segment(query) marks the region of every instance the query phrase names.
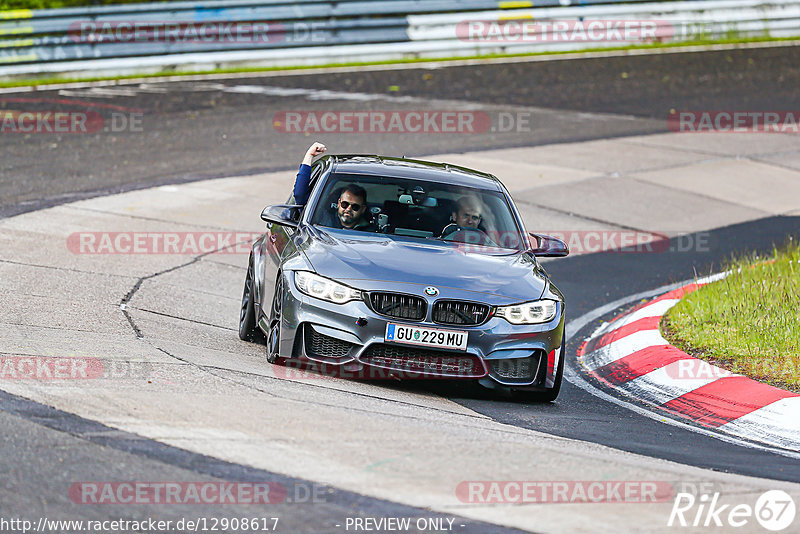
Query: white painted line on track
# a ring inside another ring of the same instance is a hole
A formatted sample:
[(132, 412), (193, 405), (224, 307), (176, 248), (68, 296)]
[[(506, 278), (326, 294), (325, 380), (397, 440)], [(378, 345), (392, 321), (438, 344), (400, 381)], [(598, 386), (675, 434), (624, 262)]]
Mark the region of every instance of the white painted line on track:
[(782, 456), (800, 460), (800, 453), (779, 448), (775, 448), (713, 431), (702, 427), (691, 425), (655, 412), (611, 395), (592, 385), (570, 366), (566, 366), (565, 371), (565, 377), (570, 383), (596, 397), (629, 410), (653, 420), (705, 436), (714, 438), (724, 442), (744, 447), (773, 453)]
[(658, 330), (642, 330), (616, 340), (596, 350), (584, 355), (584, 365), (588, 370), (593, 370), (618, 360), (635, 352), (649, 348), (659, 346), (665, 346), (669, 345), (668, 341), (663, 338)]
[[(645, 374), (634, 379), (620, 384), (615, 384), (616, 388), (626, 391), (650, 404), (657, 405), (663, 404), (679, 397), (717, 380), (720, 378), (720, 374), (713, 371), (714, 367), (705, 362), (699, 364), (692, 370), (699, 375), (705, 373), (703, 377), (687, 378), (676, 379), (680, 372), (680, 366), (685, 364), (679, 360)], [(703, 370), (696, 369), (703, 366)]]
[(720, 426), (726, 432), (744, 437), (756, 435), (761, 440), (778, 447), (798, 449), (800, 444), (797, 439), (792, 440), (784, 436), (777, 435), (766, 430), (770, 428), (782, 429), (786, 434), (800, 435), (800, 417), (796, 414), (800, 413), (800, 397), (788, 397), (775, 402)]
[[(568, 358), (566, 363), (564, 376), (570, 383), (596, 397), (653, 420), (728, 443), (744, 447), (768, 452), (795, 459), (800, 459), (800, 452), (785, 449), (753, 442), (742, 438), (686, 423), (678, 419), (674, 419), (663, 412), (658, 413), (623, 399), (614, 396), (589, 383), (570, 363)], [(656, 296), (689, 284), (715, 281), (724, 277), (728, 273), (720, 273), (699, 279), (691, 279), (663, 286), (618, 299), (588, 312), (568, 322), (565, 329), (567, 343), (589, 323), (621, 307), (642, 299)]]
[(621, 321), (617, 321), (617, 325), (608, 331), (613, 331), (640, 319), (661, 316), (679, 301), (679, 299), (663, 299), (647, 305), (625, 317)]
[[(661, 338), (657, 320), (638, 324), (624, 316), (613, 321), (613, 328), (623, 328), (626, 322), (635, 327), (602, 335), (598, 329), (587, 339), (590, 350), (605, 341), (606, 345), (586, 354), (587, 343), (580, 349), (578, 361), (584, 370), (617, 391), (622, 392), (644, 403), (724, 432), (732, 431), (737, 436), (794, 451), (800, 451), (800, 423), (794, 423), (799, 417), (800, 407), (796, 401), (778, 403), (787, 398), (800, 398), (796, 393), (780, 389), (718, 367), (691, 356), (667, 344), (655, 344), (652, 351), (637, 355), (648, 337)], [(697, 282), (666, 293), (648, 305), (630, 313), (646, 314), (648, 306), (662, 309), (652, 317), (658, 320), (682, 297), (707, 283), (707, 280)], [(624, 361), (607, 380), (604, 371), (598, 372), (603, 366), (618, 361)], [(744, 416), (748, 416), (740, 426), (734, 423)], [(718, 280), (729, 273), (708, 279)]]
[(582, 315), (568, 322), (565, 328), (565, 331), (568, 341), (589, 323), (604, 316), (617, 309), (627, 305), (635, 301), (649, 298), (676, 289), (693, 281), (692, 279), (687, 281), (679, 282), (665, 285), (658, 288), (641, 292), (621, 298), (606, 304)]

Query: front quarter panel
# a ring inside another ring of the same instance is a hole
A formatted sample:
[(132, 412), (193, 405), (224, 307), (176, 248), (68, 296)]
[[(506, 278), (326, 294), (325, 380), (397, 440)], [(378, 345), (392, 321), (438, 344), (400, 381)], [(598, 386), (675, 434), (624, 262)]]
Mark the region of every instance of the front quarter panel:
[(258, 312), (260, 308), (261, 298), (263, 294), (264, 278), (264, 265), (266, 258), (265, 243), (266, 235), (263, 235), (252, 244), (251, 254), (253, 263), (254, 277), (254, 301)]

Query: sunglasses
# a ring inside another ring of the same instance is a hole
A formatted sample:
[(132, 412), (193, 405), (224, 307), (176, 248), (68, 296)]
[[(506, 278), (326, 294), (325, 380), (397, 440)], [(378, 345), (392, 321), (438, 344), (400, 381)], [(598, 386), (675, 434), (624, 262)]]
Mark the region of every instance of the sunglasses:
[(342, 208), (346, 210), (346, 209), (350, 208), (354, 211), (359, 211), (362, 207), (362, 205), (357, 203), (351, 203), (347, 201), (341, 200), (339, 200), (339, 204)]

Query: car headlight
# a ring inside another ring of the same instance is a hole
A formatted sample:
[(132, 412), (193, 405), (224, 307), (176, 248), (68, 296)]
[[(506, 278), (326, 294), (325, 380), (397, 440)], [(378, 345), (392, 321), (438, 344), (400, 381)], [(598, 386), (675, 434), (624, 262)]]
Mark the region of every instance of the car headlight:
[(506, 319), (509, 323), (517, 325), (526, 324), (535, 324), (548, 322), (555, 317), (557, 309), (557, 301), (544, 299), (515, 305), (497, 307), (496, 316)]
[(354, 300), (362, 300), (362, 295), (361, 291), (339, 283), (335, 281), (307, 271), (295, 271), (294, 275), (296, 287), (303, 293), (309, 296), (335, 303), (342, 304)]

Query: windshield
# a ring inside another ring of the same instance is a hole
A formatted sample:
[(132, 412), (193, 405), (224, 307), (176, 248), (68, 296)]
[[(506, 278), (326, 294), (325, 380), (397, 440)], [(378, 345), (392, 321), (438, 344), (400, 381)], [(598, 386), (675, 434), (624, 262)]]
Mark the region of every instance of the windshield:
[(457, 185), (401, 178), (334, 173), (329, 178), (310, 219), (311, 224), (335, 228), (341, 228), (430, 240), (438, 240), (517, 250), (524, 250), (524, 241), (512, 211), (502, 193)]

